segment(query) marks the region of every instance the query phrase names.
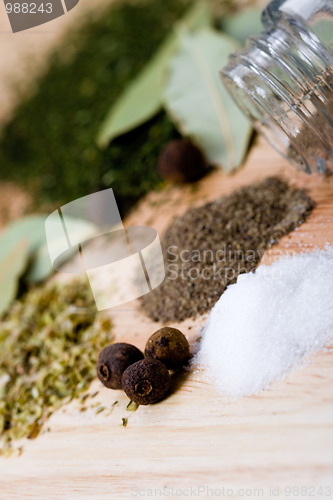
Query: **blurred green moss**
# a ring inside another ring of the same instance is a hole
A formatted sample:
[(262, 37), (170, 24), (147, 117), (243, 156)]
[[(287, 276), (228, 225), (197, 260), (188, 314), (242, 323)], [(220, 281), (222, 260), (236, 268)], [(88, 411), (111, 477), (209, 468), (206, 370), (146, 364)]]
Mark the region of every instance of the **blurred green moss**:
[(100, 151), (95, 144), (95, 139), (102, 121), (111, 105), (148, 60), (169, 31), (176, 20), (184, 13), (186, 2), (178, 0), (149, 0), (142, 3), (131, 4), (117, 2), (95, 20), (87, 20), (77, 33), (71, 34), (50, 58), (48, 70), (37, 82), (34, 93), (22, 101), (16, 110), (13, 118), (3, 129), (0, 140), (0, 177), (23, 184), (32, 193), (39, 206), (45, 203), (64, 203), (98, 190), (110, 187), (114, 189), (120, 210), (124, 214), (140, 197), (160, 183), (156, 168), (157, 158), (163, 146), (177, 135), (176, 130), (163, 112), (146, 124), (114, 141), (106, 151)]

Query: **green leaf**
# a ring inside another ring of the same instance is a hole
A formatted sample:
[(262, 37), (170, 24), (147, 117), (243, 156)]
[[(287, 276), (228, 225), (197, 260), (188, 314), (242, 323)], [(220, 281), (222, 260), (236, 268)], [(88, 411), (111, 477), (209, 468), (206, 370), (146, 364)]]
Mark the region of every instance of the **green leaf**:
[[(42, 228), (43, 234), (43, 242), (36, 251), (34, 255), (33, 263), (24, 279), (29, 283), (41, 282), (51, 275), (53, 268), (50, 260), (48, 248), (45, 236), (45, 218), (43, 218)], [(71, 232), (71, 236), (74, 240), (79, 239), (83, 242), (91, 238), (96, 234), (97, 228), (93, 223), (77, 218), (66, 216), (66, 223), (70, 222)], [(48, 245), (52, 245), (53, 248), (62, 248), (63, 241), (62, 236), (58, 232), (58, 226), (56, 226), (54, 231), (49, 233), (54, 236), (49, 236)], [(64, 253), (57, 258), (57, 266), (64, 264), (69, 258), (77, 253), (77, 247), (73, 247), (72, 251)], [(49, 221), (48, 224), (50, 230), (53, 222)]]
[[(30, 283), (34, 283), (42, 281), (51, 275), (53, 268), (49, 256), (45, 233), (45, 221), (48, 215), (33, 215), (24, 217), (8, 225), (0, 237), (0, 263), (5, 262), (10, 257), (14, 247), (23, 239), (27, 241), (27, 250), (29, 258), (29, 266), (24, 277), (26, 282)], [(94, 236), (96, 229), (92, 223), (79, 219), (73, 219), (71, 226), (71, 231), (78, 235), (83, 241)], [(56, 246), (59, 238), (57, 229), (54, 230), (54, 240), (49, 240), (49, 244)], [(64, 260), (69, 258), (70, 254), (66, 253)]]
[(193, 31), (211, 23), (211, 17), (210, 12), (206, 3), (196, 3), (181, 21), (178, 22), (175, 29), (171, 32), (157, 52), (139, 74), (129, 85), (120, 97), (112, 107), (102, 125), (97, 138), (98, 145), (102, 148), (107, 146), (114, 138), (135, 128), (154, 116), (161, 108), (162, 104), (166, 70), (170, 59), (176, 50), (178, 41), (177, 30), (188, 30)]
[(31, 216), (25, 216), (9, 224), (0, 235), (0, 262), (7, 258), (10, 254), (14, 246), (24, 238), (28, 243), (29, 255), (33, 254), (45, 241), (45, 234), (44, 227), (46, 216), (42, 215), (35, 215)]
[(29, 245), (27, 240), (21, 239), (16, 244), (11, 247), (10, 251), (5, 258), (0, 260), (0, 317), (2, 316), (16, 296), (17, 295), (19, 278), (26, 268), (29, 257)]
[(236, 14), (223, 18), (221, 22), (221, 28), (226, 34), (239, 40), (243, 45), (249, 36), (259, 34), (262, 30), (262, 24), (261, 20), (262, 14), (262, 9), (256, 8), (249, 8), (251, 9), (246, 9)]
[(180, 51), (172, 60), (164, 98), (166, 109), (182, 134), (190, 137), (201, 148), (209, 162), (214, 165), (219, 165), (229, 172), (241, 165), (247, 150), (252, 131), (251, 124), (234, 102), (220, 80), (219, 71), (227, 62), (229, 54), (239, 48), (239, 42), (210, 28), (206, 28), (195, 34), (182, 34), (180, 42)]

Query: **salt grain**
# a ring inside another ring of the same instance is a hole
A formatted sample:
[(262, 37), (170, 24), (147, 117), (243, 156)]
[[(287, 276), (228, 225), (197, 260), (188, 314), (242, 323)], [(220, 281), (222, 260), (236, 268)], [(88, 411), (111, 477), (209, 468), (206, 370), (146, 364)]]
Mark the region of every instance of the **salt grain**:
[(214, 380), (219, 391), (226, 395), (237, 397), (259, 393), (273, 382), (281, 379), (295, 367), (299, 366), (311, 355), (333, 342), (333, 251), (317, 250), (311, 253), (285, 257), (269, 266), (260, 266), (256, 272), (240, 275), (236, 283), (229, 286), (212, 310), (204, 328), (201, 348), (195, 361), (207, 370), (207, 375)]

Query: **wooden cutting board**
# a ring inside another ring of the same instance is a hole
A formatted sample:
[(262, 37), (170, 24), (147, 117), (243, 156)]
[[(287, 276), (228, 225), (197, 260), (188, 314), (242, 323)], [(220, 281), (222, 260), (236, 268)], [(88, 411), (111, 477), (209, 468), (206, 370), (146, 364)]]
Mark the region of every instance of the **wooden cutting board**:
[[(178, 498), (248, 498), (333, 498), (333, 351), (315, 355), (307, 367), (296, 371), (258, 396), (229, 401), (219, 395), (201, 372), (184, 373), (174, 383), (172, 394), (159, 404), (140, 408), (135, 412), (126, 411), (128, 399), (122, 392), (104, 389), (98, 380), (92, 382), (91, 391), (100, 391), (92, 401), (107, 406), (111, 410), (96, 414), (96, 407), (80, 414), (78, 405), (74, 402), (55, 413), (48, 422), (49, 431), (32, 441), (23, 441), (23, 454), (19, 458), (0, 459), (0, 499), (63, 499), (74, 500), (86, 498), (94, 499), (163, 497)], [(297, 252), (317, 246), (323, 248), (326, 242), (333, 243), (333, 177), (308, 176), (295, 170), (258, 137), (244, 167), (236, 175), (228, 176), (219, 171), (214, 172), (195, 186), (169, 187), (158, 193), (151, 193), (130, 215), (125, 223), (154, 226), (161, 236), (173, 218), (191, 206), (197, 206), (251, 182), (272, 175), (280, 175), (295, 185), (308, 188), (317, 205), (307, 222), (297, 231), (286, 237), (265, 256), (263, 262), (268, 263), (291, 250)], [(116, 341), (132, 342), (142, 349), (149, 335), (159, 328), (139, 311), (135, 301), (111, 310)], [(182, 322), (181, 328), (190, 340), (194, 342), (200, 333), (202, 320)], [(122, 418), (128, 418), (127, 427), (122, 426)]]

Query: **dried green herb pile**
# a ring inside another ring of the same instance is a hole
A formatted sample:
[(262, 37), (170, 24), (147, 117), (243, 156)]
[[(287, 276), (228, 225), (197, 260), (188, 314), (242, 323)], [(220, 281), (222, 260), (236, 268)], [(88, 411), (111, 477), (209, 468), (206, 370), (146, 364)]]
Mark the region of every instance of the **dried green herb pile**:
[(304, 190), (291, 188), (283, 179), (272, 177), (240, 189), (227, 196), (198, 208), (192, 208), (174, 221), (168, 229), (162, 241), (166, 270), (166, 277), (163, 283), (156, 289), (142, 298), (142, 307), (154, 321), (181, 321), (189, 317), (194, 317), (211, 309), (229, 284), (236, 282), (239, 274), (252, 271), (257, 267), (264, 252), (285, 235), (304, 222), (314, 206), (313, 202)]
[(166, 114), (161, 113), (153, 119), (135, 130), (115, 140), (104, 152), (96, 146), (97, 134), (108, 109), (147, 62), (173, 26), (174, 22), (182, 16), (189, 2), (176, 0), (146, 0), (142, 2), (116, 1), (99, 16), (90, 16), (79, 30), (72, 32), (49, 59), (49, 67), (36, 84), (35, 91), (21, 102), (14, 115), (0, 135), (0, 150), (1, 178), (12, 180), (28, 188), (38, 202), (67, 202), (91, 192), (112, 186), (116, 194), (118, 204), (123, 214), (141, 196), (161, 182), (156, 167), (157, 160), (161, 150), (168, 141), (179, 136)]
[(96, 307), (89, 287), (84, 281), (76, 281), (66, 285), (50, 285), (30, 291), (20, 300), (16, 302), (0, 324), (0, 440), (2, 440), (2, 451), (0, 445), (0, 454), (10, 454), (12, 449), (10, 441), (24, 437), (32, 438), (36, 437), (45, 421), (58, 407), (79, 395), (96, 376), (96, 364), (98, 352), (111, 341), (111, 324), (108, 318), (97, 317)]

